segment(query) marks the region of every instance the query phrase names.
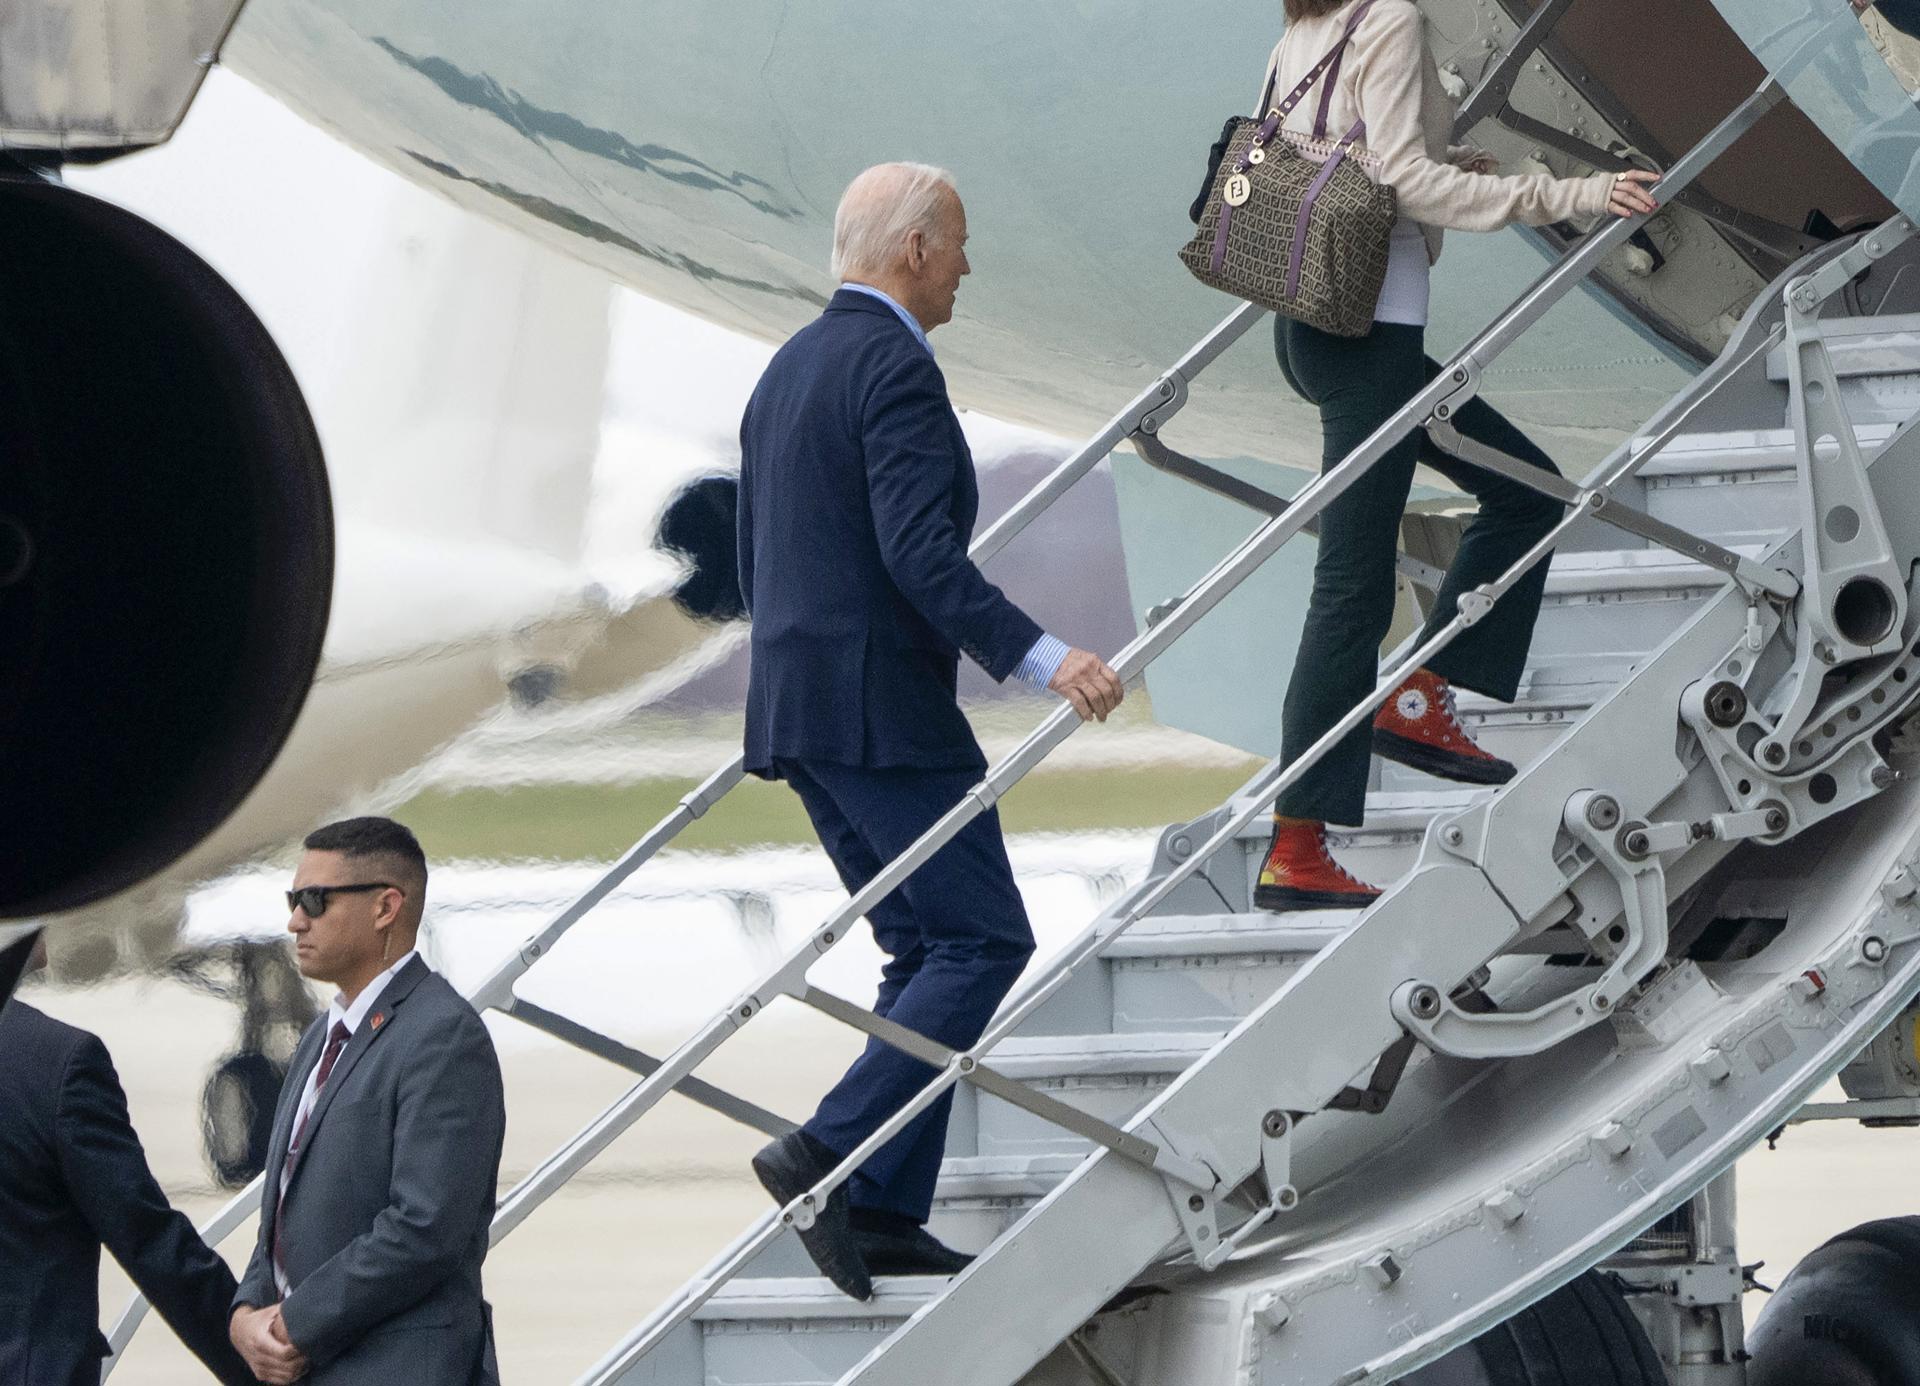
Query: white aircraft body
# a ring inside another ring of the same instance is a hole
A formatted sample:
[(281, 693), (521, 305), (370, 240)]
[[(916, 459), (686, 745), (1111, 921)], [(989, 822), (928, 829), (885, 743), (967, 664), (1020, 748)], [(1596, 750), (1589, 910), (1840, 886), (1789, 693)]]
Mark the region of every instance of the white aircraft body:
[[(912, 6), (869, 0), (822, 9), (765, 0), (637, 7), (611, 0), (552, 7), (502, 0), (451, 8), (424, 0), (248, 0), (222, 58), (327, 129), (411, 178), (598, 265), (649, 295), (761, 337), (780, 339), (812, 317), (833, 287), (826, 272), (832, 208), (852, 173), (883, 158), (922, 158), (952, 167), (968, 200), (976, 268), (938, 350), (959, 399), (989, 413), (1072, 435), (1088, 433), (1177, 356), (1231, 305), (1194, 283), (1173, 257), (1192, 230), (1185, 215), (1222, 118), (1251, 108), (1281, 11), (1214, 0)], [(1739, 312), (1786, 253), (1811, 245), (1791, 204), (1805, 198), (1841, 226), (1885, 211), (1885, 198), (1790, 110), (1716, 186), (1722, 225), (1691, 209), (1669, 216), (1645, 251), (1623, 255), (1602, 279), (1609, 293), (1562, 307), (1488, 390), (1575, 465), (1598, 456), (1724, 342)], [(1596, 78), (1582, 91), (1526, 68), (1512, 102), (1534, 120), (1648, 163), (1675, 155), (1761, 71), (1706, 3), (1672, 14), (1658, 6), (1576, 6), (1559, 31)], [(1316, 466), (1320, 442), (1313, 417), (1283, 386), (1263, 343), (1249, 342), (1208, 378), (1178, 428), (1193, 451)], [(1534, 277), (1558, 235), (1453, 236), (1436, 278), (1431, 349), (1438, 354), (1465, 338)], [(1422, 5), (1445, 79), (1462, 95), (1481, 74), (1498, 29), (1497, 6), (1442, 0)], [(1585, 173), (1591, 166), (1541, 139), (1488, 121), (1473, 133), (1509, 169)], [(1788, 150), (1821, 185), (1783, 196), (1771, 175)], [(1663, 41), (1645, 46), (1634, 37), (1641, 8)], [(1683, 55), (1705, 51), (1718, 60), (1691, 72)]]

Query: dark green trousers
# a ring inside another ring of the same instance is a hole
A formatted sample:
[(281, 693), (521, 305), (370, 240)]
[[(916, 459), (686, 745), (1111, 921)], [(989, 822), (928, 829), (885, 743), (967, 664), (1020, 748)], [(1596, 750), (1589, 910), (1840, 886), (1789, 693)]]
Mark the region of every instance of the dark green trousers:
[[(1377, 682), (1379, 647), (1389, 631), (1395, 602), (1399, 526), (1418, 461), (1429, 465), (1480, 501), (1433, 607), (1422, 641), (1454, 617), (1459, 594), (1498, 577), (1564, 516), (1561, 504), (1503, 477), (1441, 453), (1416, 429), (1322, 512), (1311, 602), (1283, 711), (1283, 757), (1295, 760), (1370, 692)], [(1335, 466), (1439, 373), (1439, 366), (1424, 353), (1424, 328), (1378, 322), (1364, 338), (1338, 337), (1285, 318), (1277, 320), (1276, 351), (1291, 388), (1321, 410), (1324, 470)], [(1542, 560), (1481, 621), (1428, 663), (1432, 671), (1457, 686), (1508, 702), (1516, 693), (1538, 612), (1549, 564)], [(1371, 744), (1370, 720), (1344, 738), (1279, 799), (1277, 813), (1351, 826), (1362, 823)], [(1549, 472), (1557, 471), (1551, 460), (1493, 407), (1477, 397), (1456, 414), (1460, 433)]]

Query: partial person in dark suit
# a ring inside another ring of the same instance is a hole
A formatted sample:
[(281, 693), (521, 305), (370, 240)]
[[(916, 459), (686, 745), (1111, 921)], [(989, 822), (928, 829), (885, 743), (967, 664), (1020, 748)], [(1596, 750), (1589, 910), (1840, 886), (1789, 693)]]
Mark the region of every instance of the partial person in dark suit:
[[(1083, 718), (1106, 719), (1124, 693), (1107, 664), (1048, 635), (981, 575), (966, 553), (980, 501), (971, 456), (927, 335), (951, 319), (959, 281), (968, 272), (966, 214), (948, 173), (922, 165), (888, 164), (866, 171), (848, 189), (835, 219), (834, 274), (843, 282), (822, 315), (776, 353), (744, 413), (738, 530), (742, 592), (752, 619), (744, 762), (750, 773), (787, 781), (799, 796), (848, 890), (857, 891), (963, 797), (987, 764), (954, 695), (960, 652), (1002, 682), (1011, 675), (1067, 697)], [(980, 816), (869, 916), (887, 961), (875, 1010), (951, 1049), (974, 1045), (1030, 957), (1034, 942), (993, 811)], [(850, 1296), (870, 1298), (872, 1274), (953, 1274), (969, 1260), (925, 1232), (951, 1108), (948, 1093), (870, 1159), (800, 1236), (819, 1269)], [(875, 1040), (802, 1128), (756, 1155), (755, 1175), (783, 1205), (817, 1183), (931, 1080), (933, 1068)]]
[[(255, 1382), (253, 1374), (227, 1341), (225, 1327), (235, 1277), (184, 1216), (170, 1207), (148, 1166), (110, 1057), (98, 1037), (54, 1020), (16, 998), (0, 1006), (0, 1386), (97, 1386), (108, 1345), (99, 1328), (98, 1279), (101, 1245), (105, 1245), (158, 1312), (218, 1380), (238, 1386)], [(45, 965), (44, 943), (37, 943), (30, 969)]]
[(340, 990), (295, 1051), (276, 1114), (264, 1186), (258, 1243), (233, 1301), (231, 1340), (265, 1382), (324, 1386), (462, 1386), (499, 1383), (490, 1316), (481, 1283), (504, 1131), (504, 1101), (499, 1063), (485, 1026), (470, 1005), (414, 952), (428, 883), (425, 858), (411, 831), (389, 819), (363, 817), (324, 827), (308, 837), (287, 901), (302, 975)]

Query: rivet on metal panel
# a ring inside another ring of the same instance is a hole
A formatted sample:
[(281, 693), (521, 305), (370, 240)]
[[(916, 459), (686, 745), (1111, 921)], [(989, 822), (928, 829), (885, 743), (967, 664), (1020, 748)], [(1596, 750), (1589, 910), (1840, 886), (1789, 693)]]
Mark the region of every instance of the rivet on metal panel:
[(1623, 1157), (1632, 1149), (1634, 1142), (1633, 1132), (1619, 1122), (1607, 1122), (1594, 1136), (1594, 1143), (1609, 1156), (1616, 1159)]

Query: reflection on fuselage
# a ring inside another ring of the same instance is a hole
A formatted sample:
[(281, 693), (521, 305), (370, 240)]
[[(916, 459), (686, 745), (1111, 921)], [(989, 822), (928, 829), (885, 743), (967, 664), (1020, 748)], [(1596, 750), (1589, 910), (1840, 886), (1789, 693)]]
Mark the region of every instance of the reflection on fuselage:
[[(560, 9), (514, 0), (453, 8), (418, 0), (251, 0), (224, 56), (243, 73), (412, 179), (569, 249), (650, 295), (769, 341), (784, 338), (812, 317), (833, 287), (825, 272), (833, 207), (849, 176), (879, 158), (924, 157), (956, 169), (981, 251), (953, 322), (935, 344), (961, 403), (1061, 433), (1090, 433), (1233, 305), (1192, 282), (1174, 259), (1205, 147), (1224, 113), (1253, 100), (1263, 59), (1281, 24), (1278, 5), (1265, 23), (1232, 0), (1190, 0), (1172, 22), (1160, 0), (1121, 0), (1043, 9), (1016, 3), (914, 7), (910, 26), (897, 5), (868, 0), (826, 15), (769, 1), (647, 7), (592, 0)], [(1487, 376), (1488, 391), (1577, 472), (1656, 408), (1691, 369), (1598, 297), (1566, 302)], [(1255, 333), (1206, 376), (1176, 429), (1191, 450), (1318, 466), (1317, 417), (1280, 384), (1264, 334)], [(1542, 252), (1519, 233), (1453, 237), (1436, 280), (1432, 348), (1448, 353), (1539, 275)], [(1486, 51), (1448, 16), (1444, 40)]]

